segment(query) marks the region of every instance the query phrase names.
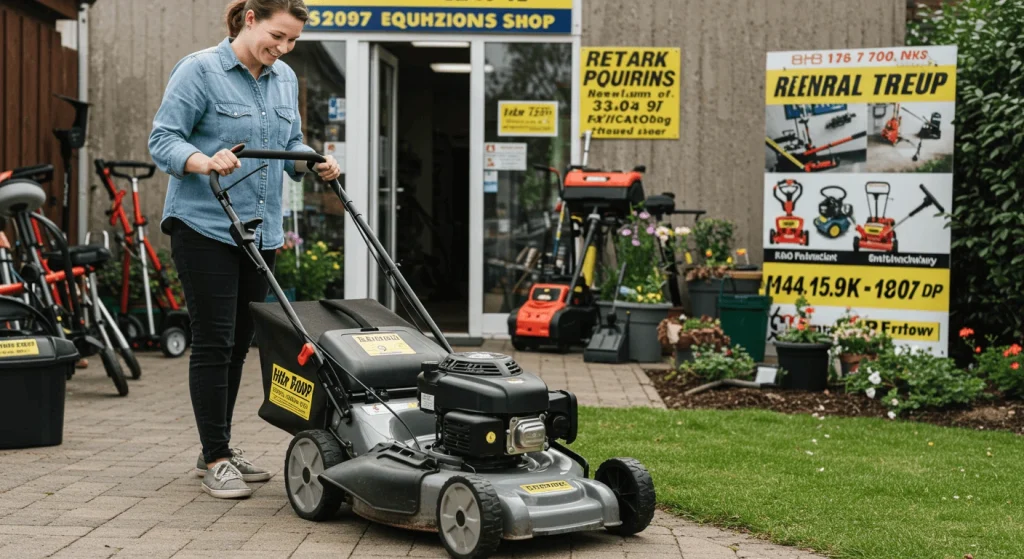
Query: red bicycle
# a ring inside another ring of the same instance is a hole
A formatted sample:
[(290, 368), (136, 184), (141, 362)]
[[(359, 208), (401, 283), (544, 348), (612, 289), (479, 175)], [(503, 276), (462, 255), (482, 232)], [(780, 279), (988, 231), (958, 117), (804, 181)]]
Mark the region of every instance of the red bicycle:
[[(116, 234), (123, 250), (122, 277), (118, 323), (134, 349), (161, 349), (167, 357), (178, 357), (183, 355), (191, 340), (189, 316), (175, 296), (164, 267), (146, 235), (147, 221), (141, 210), (139, 192), (139, 182), (154, 175), (157, 166), (150, 163), (134, 161), (106, 161), (102, 159), (94, 159), (95, 169), (105, 187), (112, 202), (111, 208), (105, 212), (112, 227), (120, 226), (123, 232)], [(133, 259), (140, 261), (145, 305), (145, 325), (130, 311), (130, 267)], [(131, 221), (123, 205), (128, 192), (116, 188), (113, 176), (130, 181), (133, 215)], [(160, 288), (154, 293), (151, 289), (149, 264), (151, 263)], [(160, 314), (159, 320), (154, 315), (154, 299)]]

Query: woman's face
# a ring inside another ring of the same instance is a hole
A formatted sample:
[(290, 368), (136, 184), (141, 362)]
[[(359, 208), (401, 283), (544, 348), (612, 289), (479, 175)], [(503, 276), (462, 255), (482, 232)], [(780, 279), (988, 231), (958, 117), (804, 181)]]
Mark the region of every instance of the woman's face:
[(270, 18), (257, 22), (251, 9), (246, 15), (246, 19), (249, 49), (254, 57), (265, 66), (270, 66), (279, 58), (292, 50), (304, 26), (303, 22), (285, 11), (279, 11)]

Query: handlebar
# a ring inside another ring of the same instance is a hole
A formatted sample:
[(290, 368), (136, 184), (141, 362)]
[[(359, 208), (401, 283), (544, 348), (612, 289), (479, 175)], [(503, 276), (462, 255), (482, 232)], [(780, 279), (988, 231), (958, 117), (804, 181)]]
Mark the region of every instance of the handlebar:
[[(105, 161), (101, 159), (96, 159), (95, 162), (99, 168), (109, 170), (110, 174), (117, 177), (127, 179), (147, 179), (153, 176), (156, 170), (156, 165), (148, 162), (132, 161)], [(133, 169), (143, 169), (147, 171), (145, 174), (131, 174), (117, 170), (117, 167)]]
[[(802, 184), (797, 181), (790, 179), (782, 179), (773, 188), (773, 195), (779, 202), (795, 202), (802, 196), (803, 190)], [(786, 196), (786, 200), (782, 200), (778, 195), (779, 191)], [(796, 195), (794, 199), (794, 194)]]
[(9, 179), (28, 179), (37, 182), (46, 182), (52, 179), (54, 168), (52, 164), (41, 164), (37, 165), (21, 167), (12, 169)]
[[(274, 150), (245, 150), (243, 145), (239, 145), (232, 149), (236, 157), (240, 159), (246, 158), (251, 159), (268, 159), (283, 160), (304, 161), (308, 163), (323, 163), (327, 160), (321, 155), (314, 152), (296, 151)], [(223, 191), (220, 185), (220, 178), (219, 174), (215, 172), (210, 172), (210, 186), (215, 196), (220, 197)]]

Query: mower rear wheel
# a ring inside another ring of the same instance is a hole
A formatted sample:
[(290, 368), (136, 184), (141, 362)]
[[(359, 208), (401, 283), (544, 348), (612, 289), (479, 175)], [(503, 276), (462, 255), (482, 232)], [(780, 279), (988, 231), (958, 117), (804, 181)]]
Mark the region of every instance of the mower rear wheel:
[(441, 542), (450, 555), (458, 559), (475, 559), (488, 557), (495, 552), (500, 544), (503, 533), (503, 522), (500, 502), (496, 492), (490, 482), (477, 476), (466, 476), (456, 475), (448, 479), (440, 491), (437, 507), (436, 521)]
[(319, 474), (345, 460), (345, 454), (338, 440), (325, 430), (308, 430), (297, 433), (292, 440), (287, 451), (284, 472), (286, 492), (293, 509), (300, 518), (313, 521), (325, 520), (335, 514), (344, 500), (344, 493), (336, 487), (320, 484)]
[(652, 478), (646, 468), (638, 461), (632, 458), (612, 458), (602, 463), (595, 474), (595, 479), (609, 487), (616, 496), (619, 506), (621, 525), (606, 528), (610, 532), (624, 536), (633, 535), (645, 530), (654, 517), (656, 496)]

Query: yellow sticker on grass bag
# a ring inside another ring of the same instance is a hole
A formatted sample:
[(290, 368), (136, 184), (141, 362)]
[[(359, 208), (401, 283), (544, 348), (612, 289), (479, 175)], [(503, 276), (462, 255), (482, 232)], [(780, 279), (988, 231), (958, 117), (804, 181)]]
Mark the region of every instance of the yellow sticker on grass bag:
[(34, 356), (40, 354), (36, 339), (23, 339), (21, 340), (12, 340), (0, 342), (0, 358), (20, 356)]
[(272, 380), (269, 398), (270, 402), (304, 419), (309, 420), (314, 383), (295, 374), (274, 363), (272, 370)]
[(553, 492), (572, 490), (574, 486), (563, 480), (555, 481), (533, 484), (521, 485), (520, 487), (531, 494), (535, 494)]
[(407, 354), (411, 355), (416, 353), (402, 338), (398, 333), (379, 333), (377, 334), (354, 335), (353, 337), (369, 356), (375, 356), (396, 355)]

